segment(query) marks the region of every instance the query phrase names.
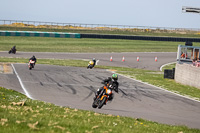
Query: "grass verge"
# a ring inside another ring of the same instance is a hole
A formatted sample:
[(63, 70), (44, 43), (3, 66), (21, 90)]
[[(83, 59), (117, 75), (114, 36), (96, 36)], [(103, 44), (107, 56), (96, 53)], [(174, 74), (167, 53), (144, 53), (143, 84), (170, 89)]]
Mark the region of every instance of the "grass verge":
[[(17, 51), (32, 52), (67, 52), (86, 53), (90, 52), (94, 53), (99, 52), (97, 53), (104, 52), (177, 52), (177, 48), (179, 44), (185, 45), (184, 44), (184, 43), (179, 42), (175, 42), (153, 41), (133, 40), (111, 39), (90, 39), (62, 38), (57, 38), (35, 37), (10, 37), (0, 36), (0, 51), (8, 51), (12, 47), (15, 45), (17, 49)], [(199, 46), (199, 44), (195, 43), (192, 44), (195, 46)]]
[(169, 64), (163, 67), (162, 69), (163, 73), (165, 69), (171, 69), (175, 68), (176, 64), (177, 63), (171, 63), (173, 64)]
[(36, 100), (32, 100), (28, 98), (24, 95), (12, 90), (10, 90), (0, 87), (0, 132), (11, 133), (15, 132), (16, 133), (27, 132), (32, 133), (36, 132), (41, 133), (51, 133), (55, 132), (72, 133), (117, 133), (121, 132), (126, 133), (134, 132), (135, 133), (139, 133), (144, 132), (153, 133), (157, 132), (162, 133), (181, 133), (185, 132), (190, 133), (195, 133), (200, 132), (200, 130), (196, 129), (190, 129), (184, 126), (172, 126), (144, 120), (142, 119), (136, 119), (125, 117), (116, 116), (96, 113), (92, 111), (87, 111), (69, 108), (67, 107), (62, 107), (56, 106), (52, 104), (43, 102)]

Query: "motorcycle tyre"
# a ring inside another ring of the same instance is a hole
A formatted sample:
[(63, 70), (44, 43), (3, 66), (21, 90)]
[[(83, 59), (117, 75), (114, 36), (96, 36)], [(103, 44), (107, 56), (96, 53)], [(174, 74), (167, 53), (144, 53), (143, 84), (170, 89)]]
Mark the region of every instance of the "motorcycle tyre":
[(101, 109), (106, 101), (107, 99), (106, 95), (100, 102), (98, 106), (98, 109)]
[(96, 98), (93, 103), (92, 106), (93, 108), (97, 108), (98, 104), (98, 101), (101, 99), (97, 98)]
[(93, 103), (92, 106), (93, 108), (97, 108), (97, 105)]
[(88, 68), (92, 69), (94, 67), (91, 65), (89, 65)]
[(33, 69), (32, 68), (31, 63), (29, 66), (29, 70)]

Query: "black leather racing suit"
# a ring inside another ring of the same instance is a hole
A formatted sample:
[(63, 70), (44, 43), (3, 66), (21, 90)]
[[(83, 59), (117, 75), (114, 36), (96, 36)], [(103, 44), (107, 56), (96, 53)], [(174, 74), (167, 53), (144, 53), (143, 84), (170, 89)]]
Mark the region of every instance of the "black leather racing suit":
[[(107, 77), (109, 78), (102, 81), (104, 82), (101, 82), (107, 86), (108, 83), (110, 85), (108, 85), (111, 90), (113, 90), (118, 93), (118, 88), (119, 82), (118, 84), (117, 80), (115, 80), (110, 77)], [(95, 94), (95, 99), (97, 97), (104, 88), (102, 87), (100, 87)], [(113, 93), (112, 93), (109, 98), (109, 100), (112, 100), (114, 96), (113, 97)]]
[[(34, 65), (35, 65), (36, 61), (37, 63), (37, 58), (36, 60), (35, 56), (32, 57), (28, 60), (31, 61), (29, 60), (35, 61)], [(33, 66), (33, 67), (34, 67), (34, 66)]]

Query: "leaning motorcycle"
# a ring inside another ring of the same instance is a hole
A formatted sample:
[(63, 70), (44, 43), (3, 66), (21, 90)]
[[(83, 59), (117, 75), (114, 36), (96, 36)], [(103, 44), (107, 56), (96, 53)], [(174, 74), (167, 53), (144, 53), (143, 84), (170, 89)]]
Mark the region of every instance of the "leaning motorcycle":
[(34, 68), (35, 62), (36, 61), (30, 60), (29, 61), (28, 66), (30, 71), (32, 68)]
[(9, 54), (14, 53), (12, 54), (16, 54), (16, 49), (14, 49), (10, 48), (12, 49), (8, 51)]
[(93, 108), (97, 108), (97, 106), (100, 110), (103, 106), (104, 105), (106, 104), (108, 100), (110, 95), (112, 94), (112, 90), (105, 86), (102, 87), (104, 88), (94, 100), (93, 104), (92, 105)]
[(94, 66), (94, 62), (92, 61), (90, 61), (87, 67), (88, 70), (88, 68), (92, 69)]

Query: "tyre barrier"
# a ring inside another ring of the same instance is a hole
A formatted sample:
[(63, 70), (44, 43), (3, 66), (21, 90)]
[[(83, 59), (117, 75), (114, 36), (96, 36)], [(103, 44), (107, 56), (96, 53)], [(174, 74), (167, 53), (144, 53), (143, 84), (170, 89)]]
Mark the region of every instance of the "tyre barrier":
[(175, 68), (171, 69), (165, 69), (164, 72), (164, 78), (173, 79), (174, 79), (175, 73)]
[(84, 34), (74, 33), (56, 32), (46, 32), (28, 31), (0, 31), (0, 36), (19, 36), (36, 37), (49, 37), (66, 38), (91, 38), (108, 39), (120, 39), (137, 40), (141, 40), (158, 41), (166, 41), (183, 42), (200, 42), (200, 38), (190, 38), (172, 37), (161, 37), (143, 36), (136, 36), (118, 35), (109, 35), (91, 34)]
[(200, 42), (200, 38), (190, 38), (174, 37), (160, 37), (144, 36), (134, 36), (118, 35), (108, 35), (92, 34), (80, 34), (81, 38), (92, 38), (107, 39), (121, 39), (136, 40), (142, 40), (157, 41), (167, 41), (182, 42)]
[(80, 34), (76, 33), (72, 33), (56, 32), (45, 32), (29, 31), (0, 31), (0, 36), (19, 36), (34, 37), (50, 37), (65, 38), (80, 38)]

